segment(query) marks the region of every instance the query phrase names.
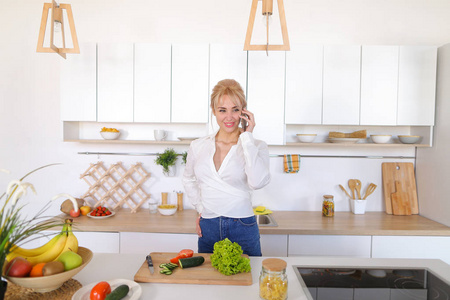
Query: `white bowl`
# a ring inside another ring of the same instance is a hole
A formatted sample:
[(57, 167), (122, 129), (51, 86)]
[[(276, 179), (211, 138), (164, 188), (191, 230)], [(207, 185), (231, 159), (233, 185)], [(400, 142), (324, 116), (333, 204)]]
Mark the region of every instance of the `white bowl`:
[(421, 137), (422, 136), (406, 135), (398, 135), (399, 141), (405, 144), (413, 144), (418, 142)]
[(297, 134), (297, 136), (300, 142), (307, 143), (313, 142), (317, 135), (318, 134)]
[(161, 205), (159, 205), (158, 208), (159, 213), (163, 215), (169, 216), (175, 214), (175, 212), (177, 211), (177, 207), (176, 204), (174, 208), (161, 208)]
[(372, 135), (370, 136), (373, 142), (379, 144), (387, 143), (391, 139), (391, 135)]
[(120, 132), (113, 132), (101, 131), (100, 133), (103, 138), (107, 140), (114, 140), (118, 138), (120, 134)]

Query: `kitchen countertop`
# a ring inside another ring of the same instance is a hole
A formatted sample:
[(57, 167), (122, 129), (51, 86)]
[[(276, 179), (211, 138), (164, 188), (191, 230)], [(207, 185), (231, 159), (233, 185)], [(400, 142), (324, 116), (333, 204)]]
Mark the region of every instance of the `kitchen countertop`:
[[(303, 267), (358, 268), (426, 268), (448, 283), (450, 282), (450, 266), (439, 260), (431, 259), (384, 259), (362, 258), (322, 257), (282, 257), (287, 262), (288, 290), (288, 299), (295, 299), (302, 300), (309, 299), (306, 295), (302, 286), (299, 282), (292, 266), (299, 265)], [(206, 299), (259, 299), (259, 274), (264, 257), (251, 257), (252, 277), (253, 284), (249, 286), (217, 285), (176, 284), (162, 283), (139, 283), (142, 289), (142, 295), (140, 299), (193, 299), (197, 300)], [(101, 281), (106, 281), (119, 278), (133, 280), (134, 276), (144, 261), (145, 253), (141, 255), (129, 254), (103, 254), (95, 253), (90, 263), (78, 274), (73, 278), (80, 282), (83, 286)]]
[[(450, 236), (450, 228), (444, 225), (426, 218), (419, 215), (401, 216), (388, 215), (384, 212), (368, 212), (358, 215), (348, 212), (336, 212), (334, 217), (322, 217), (321, 212), (289, 211), (274, 211), (273, 216), (278, 225), (277, 227), (266, 227), (260, 226), (260, 234), (326, 235), (379, 235)], [(152, 215), (146, 210), (131, 213), (125, 209), (117, 210), (115, 216), (104, 219), (93, 219), (83, 215), (74, 219), (74, 231), (118, 232), (178, 233), (186, 233), (195, 234), (195, 221), (197, 214), (195, 210), (186, 210), (179, 212), (172, 216), (164, 216), (157, 213)]]

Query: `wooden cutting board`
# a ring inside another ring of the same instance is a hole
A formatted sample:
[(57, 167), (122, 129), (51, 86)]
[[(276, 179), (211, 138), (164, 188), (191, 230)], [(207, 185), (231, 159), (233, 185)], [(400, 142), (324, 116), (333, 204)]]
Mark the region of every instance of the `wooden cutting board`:
[(415, 178), (414, 167), (413, 163), (382, 163), (382, 170), (383, 192), (384, 199), (386, 207), (386, 213), (393, 214), (393, 206), (391, 198), (393, 193), (394, 194), (397, 192), (396, 187), (396, 182), (399, 182), (401, 189), (400, 193), (406, 193), (406, 196), (401, 196), (409, 199), (405, 205), (409, 204), (411, 214), (419, 214), (418, 206), (416, 184)]
[[(159, 273), (160, 269), (159, 264), (169, 262), (171, 258), (177, 256), (177, 253), (160, 252), (152, 252), (151, 255), (154, 266), (154, 274), (150, 273), (147, 263), (145, 260), (140, 268), (134, 276), (134, 281), (139, 282), (175, 283), (187, 284), (228, 285), (252, 285), (252, 276), (251, 272), (247, 273), (240, 273), (228, 276), (222, 274), (212, 266), (210, 258), (211, 254), (205, 253), (194, 254), (194, 256), (202, 256), (205, 258), (205, 262), (201, 265), (197, 267), (187, 268), (186, 269), (176, 268), (171, 275), (166, 275)], [(242, 256), (248, 257), (246, 254)]]
[(396, 192), (391, 194), (392, 210), (393, 214), (396, 215), (411, 215), (411, 207), (409, 198), (407, 193), (404, 192), (400, 182), (396, 180), (395, 184), (396, 188)]

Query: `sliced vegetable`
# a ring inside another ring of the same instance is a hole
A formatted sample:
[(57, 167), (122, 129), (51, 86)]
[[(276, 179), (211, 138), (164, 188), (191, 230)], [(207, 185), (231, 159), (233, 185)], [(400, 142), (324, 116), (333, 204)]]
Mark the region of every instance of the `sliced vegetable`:
[(177, 256), (171, 259), (170, 260), (171, 263), (178, 264), (178, 260), (181, 258), (188, 258), (193, 256), (194, 252), (193, 250), (189, 249), (184, 249), (180, 251)]
[(179, 259), (179, 264), (181, 269), (186, 268), (195, 267), (199, 266), (204, 263), (205, 260), (204, 257), (200, 256), (194, 256), (196, 257), (183, 258)]
[(106, 296), (111, 293), (111, 288), (109, 283), (107, 282), (103, 281), (101, 282), (100, 282), (93, 287), (90, 293), (90, 300), (105, 300)]
[(128, 294), (129, 290), (129, 286), (125, 284), (119, 286), (115, 289), (109, 294), (107, 296), (105, 299), (106, 300), (118, 300), (122, 299)]

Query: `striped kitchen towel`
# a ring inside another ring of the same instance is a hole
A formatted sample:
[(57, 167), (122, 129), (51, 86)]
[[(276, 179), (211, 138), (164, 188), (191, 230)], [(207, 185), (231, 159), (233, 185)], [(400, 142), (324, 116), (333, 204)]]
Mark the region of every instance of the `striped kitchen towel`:
[(297, 173), (299, 172), (300, 164), (300, 155), (289, 154), (285, 154), (287, 155), (284, 155), (284, 172), (287, 173)]

